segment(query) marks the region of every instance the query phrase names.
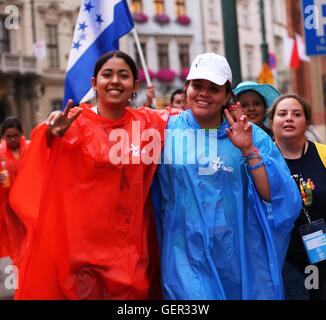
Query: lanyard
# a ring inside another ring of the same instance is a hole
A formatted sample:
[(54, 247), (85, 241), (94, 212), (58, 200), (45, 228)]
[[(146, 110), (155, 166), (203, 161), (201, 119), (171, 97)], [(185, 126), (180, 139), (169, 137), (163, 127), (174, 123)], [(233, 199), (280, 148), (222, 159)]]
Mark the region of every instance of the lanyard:
[[(308, 211), (308, 206), (310, 206), (312, 201), (312, 188), (310, 179), (309, 178), (307, 183), (303, 182), (300, 181), (300, 177), (299, 179), (299, 187), (303, 203), (303, 212), (308, 221), (309, 224), (313, 223), (312, 222), (311, 218)], [(303, 146), (302, 152), (300, 160), (304, 157), (306, 142), (305, 142)]]

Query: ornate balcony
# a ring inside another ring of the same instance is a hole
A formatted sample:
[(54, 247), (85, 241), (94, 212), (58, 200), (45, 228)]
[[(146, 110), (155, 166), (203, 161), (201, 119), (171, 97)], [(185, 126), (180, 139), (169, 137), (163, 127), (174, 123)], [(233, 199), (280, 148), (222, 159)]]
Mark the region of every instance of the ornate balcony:
[(8, 73), (31, 74), (38, 74), (37, 63), (37, 61), (35, 57), (31, 56), (26, 56), (15, 54), (7, 53), (4, 53), (0, 54), (0, 72), (3, 73)]

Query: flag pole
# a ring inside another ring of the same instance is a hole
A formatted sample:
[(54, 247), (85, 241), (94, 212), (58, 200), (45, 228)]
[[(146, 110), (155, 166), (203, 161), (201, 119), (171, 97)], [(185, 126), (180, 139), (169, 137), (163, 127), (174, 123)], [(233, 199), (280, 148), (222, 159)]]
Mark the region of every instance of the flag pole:
[[(152, 82), (150, 78), (146, 62), (144, 56), (142, 48), (140, 44), (140, 40), (139, 39), (138, 34), (135, 27), (134, 27), (131, 32), (132, 32), (135, 42), (139, 55), (144, 73), (147, 85), (148, 86), (152, 86)], [(153, 98), (153, 103), (156, 108), (157, 104), (156, 106), (156, 100), (157, 99)]]

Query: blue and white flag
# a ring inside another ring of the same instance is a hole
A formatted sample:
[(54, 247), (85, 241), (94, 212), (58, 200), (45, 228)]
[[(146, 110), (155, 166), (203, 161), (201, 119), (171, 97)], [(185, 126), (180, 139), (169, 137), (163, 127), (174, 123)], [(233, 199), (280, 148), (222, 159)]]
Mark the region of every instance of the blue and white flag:
[(109, 51), (119, 49), (119, 38), (128, 33), (134, 26), (133, 20), (130, 13), (126, 0), (82, 0), (78, 18), (75, 28), (72, 45), (69, 58), (65, 83), (65, 90), (63, 104), (64, 108), (69, 99), (73, 99), (74, 103), (80, 103), (91, 89), (91, 80), (95, 63), (100, 56)]

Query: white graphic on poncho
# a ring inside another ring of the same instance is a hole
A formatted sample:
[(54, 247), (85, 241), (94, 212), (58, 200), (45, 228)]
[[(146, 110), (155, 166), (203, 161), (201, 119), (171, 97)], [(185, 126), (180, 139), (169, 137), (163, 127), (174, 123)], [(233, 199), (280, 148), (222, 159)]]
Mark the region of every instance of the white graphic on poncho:
[(219, 157), (215, 159), (210, 161), (208, 166), (199, 168), (199, 175), (212, 175), (220, 171), (230, 172), (234, 172), (234, 169), (231, 167), (227, 166), (223, 160)]

